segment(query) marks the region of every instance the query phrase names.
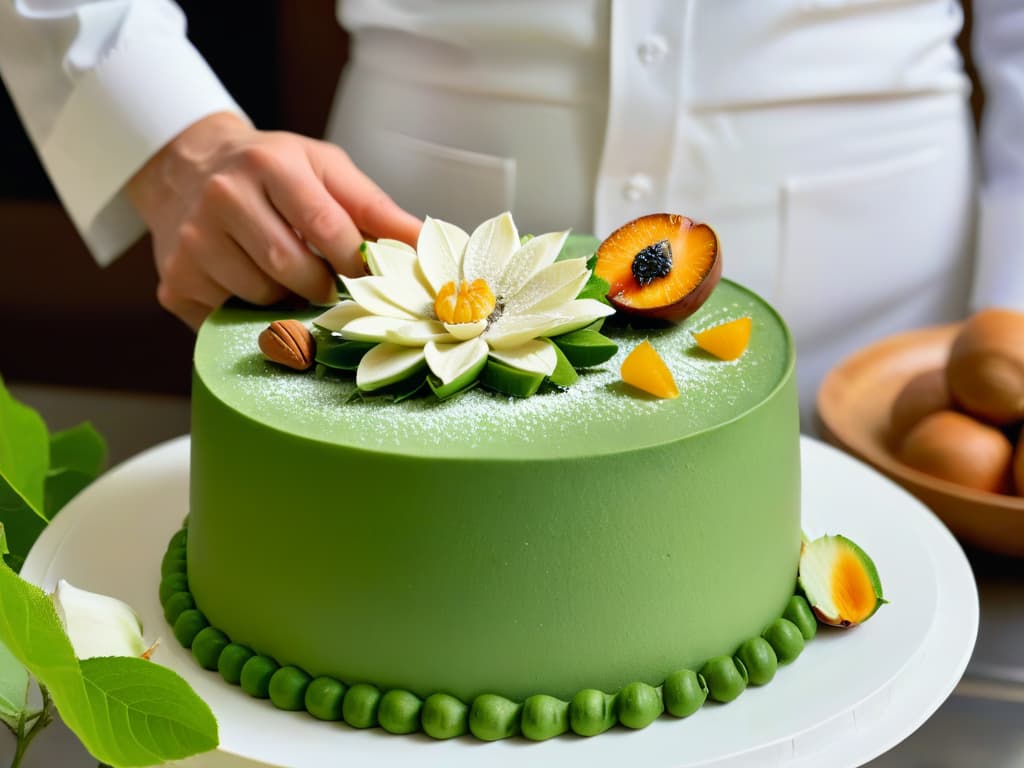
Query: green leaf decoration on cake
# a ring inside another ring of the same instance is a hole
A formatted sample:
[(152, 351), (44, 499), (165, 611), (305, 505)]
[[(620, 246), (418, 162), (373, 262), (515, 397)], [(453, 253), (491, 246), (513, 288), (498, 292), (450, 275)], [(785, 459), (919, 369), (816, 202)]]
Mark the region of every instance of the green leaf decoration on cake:
[(15, 399), (6, 388), (0, 377), (0, 519), (5, 527), (10, 552), (5, 555), (5, 561), (17, 571), (35, 540), (56, 513), (100, 473), (106, 458), (106, 445), (101, 436), (88, 423), (51, 435), (43, 420), (35, 410)]
[[(615, 313), (605, 300), (608, 284), (593, 274), (593, 242), (583, 243), (584, 252), (569, 259), (564, 251), (569, 231), (520, 238), (511, 214), (504, 213), (480, 224), (470, 235), (455, 225), (427, 217), (415, 248), (392, 239), (366, 243), (363, 252), (369, 276), (342, 279), (348, 297), (312, 321), (319, 330), (316, 361), (326, 369), (355, 372), (357, 388), (361, 393), (386, 394), (404, 380), (413, 379), (412, 392), (426, 391), (442, 401), (479, 384), (498, 393), (518, 397), (532, 396), (546, 379), (559, 387), (569, 387), (575, 379), (565, 367), (585, 367), (606, 361), (616, 350), (615, 344), (594, 329), (575, 345), (587, 344), (587, 353), (570, 353), (559, 341)], [(428, 388), (421, 388), (424, 371)]]
[(617, 345), (607, 337), (597, 331), (588, 329), (584, 329), (553, 339), (555, 343), (573, 366), (578, 367), (588, 367), (600, 364), (611, 358), (617, 352)]
[(315, 359), (317, 363), (332, 369), (346, 371), (356, 371), (362, 358), (376, 344), (356, 341), (344, 341), (339, 337), (320, 334), (317, 337), (317, 349)]
[[(6, 564), (0, 562), (0, 641), (7, 651), (0, 654), (0, 690), (4, 704), (0, 704), (0, 712), (17, 705), (23, 678), (12, 671), (11, 657), (36, 679), (47, 698), (52, 700), (64, 721), (96, 759), (116, 766), (143, 766), (179, 759), (213, 749), (218, 744), (217, 724), (209, 708), (180, 677), (168, 669), (141, 658), (104, 657), (79, 660), (51, 599), (39, 588), (19, 578)], [(4, 526), (0, 523), (0, 555), (7, 550)]]

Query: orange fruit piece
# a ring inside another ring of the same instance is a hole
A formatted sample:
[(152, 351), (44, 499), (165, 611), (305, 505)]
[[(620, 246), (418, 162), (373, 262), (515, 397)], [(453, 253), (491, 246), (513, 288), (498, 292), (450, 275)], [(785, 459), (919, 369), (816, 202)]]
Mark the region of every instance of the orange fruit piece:
[(752, 328), (752, 319), (746, 316), (714, 326), (693, 334), (698, 346), (721, 360), (729, 361), (737, 359), (743, 354), (748, 347)]
[(837, 558), (831, 580), (832, 597), (839, 616), (854, 625), (861, 623), (871, 616), (877, 609), (878, 601), (870, 575), (859, 558), (852, 552), (843, 552)]
[(618, 309), (624, 312), (676, 322), (692, 314), (703, 304), (719, 281), (722, 268), (718, 239), (711, 227), (678, 214), (658, 213), (641, 217), (625, 224), (608, 236), (598, 248), (595, 273), (609, 283), (608, 300)]
[(669, 368), (651, 344), (645, 340), (632, 350), (622, 363), (621, 374), (623, 381), (641, 390), (660, 398), (670, 399), (678, 397), (679, 391)]

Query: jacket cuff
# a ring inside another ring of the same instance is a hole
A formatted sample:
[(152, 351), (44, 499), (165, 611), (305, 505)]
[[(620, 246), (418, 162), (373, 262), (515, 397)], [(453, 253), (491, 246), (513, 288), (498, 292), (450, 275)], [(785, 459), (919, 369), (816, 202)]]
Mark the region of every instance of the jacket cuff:
[(140, 218), (122, 193), (125, 183), (161, 148), (190, 125), (210, 114), (226, 111), (244, 114), (191, 43), (180, 36), (154, 36), (122, 42), (98, 65), (78, 81), (47, 139), (39, 146), (40, 155), (67, 211), (100, 266), (109, 264), (146, 230)]
[(983, 193), (980, 201), (975, 276), (971, 300), (971, 309), (976, 311), (988, 307), (1000, 307), (1024, 311), (1024, 194), (988, 191)]

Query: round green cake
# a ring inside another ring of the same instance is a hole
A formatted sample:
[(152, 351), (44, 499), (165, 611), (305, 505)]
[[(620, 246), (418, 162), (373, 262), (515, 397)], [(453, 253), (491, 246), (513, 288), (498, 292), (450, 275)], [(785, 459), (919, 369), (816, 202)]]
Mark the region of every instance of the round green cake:
[[(781, 616), (793, 592), (800, 548), (799, 445), (793, 346), (785, 325), (767, 303), (743, 288), (723, 280), (704, 307), (680, 325), (654, 330), (607, 323), (603, 332), (620, 344), (615, 358), (582, 374), (574, 386), (517, 400), (476, 388), (448, 401), (353, 399), (354, 381), (288, 371), (264, 360), (255, 345), (258, 333), (281, 313), (224, 307), (204, 323), (195, 349), (187, 574), (189, 589), (206, 620), (237, 644), (312, 676), (427, 696), (443, 692), (468, 703), (485, 693), (520, 701), (540, 693), (568, 700), (585, 688), (613, 693), (634, 682), (660, 686), (676, 669), (699, 669), (712, 658), (731, 654)], [(625, 355), (647, 338), (671, 368), (681, 396), (658, 400), (623, 383), (618, 370)], [(722, 362), (698, 349), (690, 332), (747, 314), (754, 320), (749, 349), (735, 362)]]

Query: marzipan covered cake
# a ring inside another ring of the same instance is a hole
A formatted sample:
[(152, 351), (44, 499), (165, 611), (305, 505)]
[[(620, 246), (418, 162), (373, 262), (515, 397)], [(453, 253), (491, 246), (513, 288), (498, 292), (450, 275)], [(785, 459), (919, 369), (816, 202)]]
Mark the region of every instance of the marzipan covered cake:
[(225, 306), (204, 323), (195, 346), (189, 516), (163, 558), (160, 597), (175, 635), (203, 667), (280, 708), (394, 733), (424, 732), (433, 737), (550, 739), (568, 731), (593, 736), (614, 726), (643, 727), (659, 716), (688, 717), (708, 699), (729, 702), (749, 686), (765, 684), (797, 657), (820, 621), (847, 626), (866, 619), (882, 601), (875, 568), (855, 544), (837, 536), (806, 543), (801, 534), (798, 418), (793, 345), (785, 324), (766, 301), (721, 276), (721, 250), (714, 231), (680, 215), (656, 214), (628, 223), (604, 241), (562, 232), (522, 237), (506, 213), (469, 232), (428, 217), (416, 247), (388, 240), (364, 244), (367, 276), (343, 279), (338, 306), (297, 312)]

